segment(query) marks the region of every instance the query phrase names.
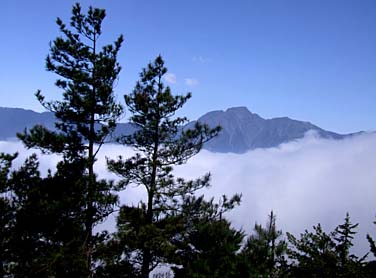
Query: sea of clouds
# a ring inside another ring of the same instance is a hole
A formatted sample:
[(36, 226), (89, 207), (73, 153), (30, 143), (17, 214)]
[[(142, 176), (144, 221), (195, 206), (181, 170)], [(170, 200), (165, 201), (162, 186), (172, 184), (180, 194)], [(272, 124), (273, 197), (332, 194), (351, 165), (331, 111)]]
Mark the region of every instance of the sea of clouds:
[[(227, 215), (234, 225), (250, 233), (255, 223), (265, 224), (268, 215), (272, 209), (277, 216), (277, 226), (285, 232), (290, 232), (298, 236), (306, 229), (311, 230), (313, 225), (321, 223), (325, 231), (332, 231), (338, 224), (342, 224), (347, 211), (350, 215), (353, 223), (359, 223), (354, 252), (361, 255), (369, 250), (365, 234), (369, 233), (376, 238), (376, 227), (373, 223), (376, 215), (376, 134), (364, 134), (341, 140), (330, 140), (318, 138), (315, 134), (307, 134), (304, 138), (272, 148), (252, 150), (244, 154), (220, 153), (212, 153), (204, 150), (184, 165), (176, 167), (175, 175), (187, 178), (196, 178), (208, 172), (212, 173), (211, 188), (199, 191), (209, 198), (213, 196), (218, 200), (222, 194), (230, 195), (242, 193), (242, 204)], [(131, 155), (132, 150), (119, 145), (106, 145), (102, 148), (96, 167), (99, 177), (114, 179), (118, 178), (107, 171), (105, 157), (115, 158), (120, 155), (124, 157)], [(4, 141), (0, 143), (0, 152), (12, 153), (17, 151), (21, 154), (15, 163), (15, 167), (21, 165), (25, 158), (36, 150), (25, 150), (20, 142)], [(121, 194), (121, 202), (137, 204), (145, 195), (144, 188), (131, 186)], [(40, 171), (45, 174), (48, 168), (53, 169), (59, 159), (56, 155), (40, 155)], [(115, 221), (113, 216), (103, 225), (107, 228), (113, 229)]]

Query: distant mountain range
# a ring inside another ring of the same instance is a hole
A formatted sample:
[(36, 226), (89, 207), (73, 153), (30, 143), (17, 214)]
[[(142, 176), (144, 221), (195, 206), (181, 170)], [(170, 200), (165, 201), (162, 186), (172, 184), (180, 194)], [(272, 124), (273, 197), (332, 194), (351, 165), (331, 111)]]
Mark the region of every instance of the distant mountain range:
[(206, 123), (212, 127), (217, 125), (221, 125), (223, 129), (220, 135), (207, 143), (205, 148), (211, 151), (218, 152), (228, 152), (241, 153), (258, 148), (267, 148), (274, 147), (287, 142), (301, 138), (309, 131), (313, 131), (320, 137), (328, 139), (342, 139), (346, 137), (356, 135), (354, 134), (340, 134), (325, 130), (308, 122), (294, 120), (287, 117), (274, 118), (270, 119), (265, 119), (256, 114), (251, 112), (245, 107), (230, 108), (225, 111), (213, 111), (206, 114), (199, 118), (198, 121)]
[[(197, 121), (205, 123), (212, 127), (219, 125), (222, 126), (222, 130), (217, 137), (206, 143), (205, 148), (210, 151), (215, 152), (224, 152), (243, 153), (249, 150), (260, 148), (266, 148), (275, 147), (281, 144), (304, 137), (305, 133), (311, 130), (321, 137), (331, 139), (342, 139), (349, 136), (353, 136), (355, 134), (339, 134), (325, 130), (308, 122), (298, 121), (285, 117), (279, 118), (265, 119), (256, 114), (251, 112), (245, 107), (230, 108), (225, 111), (214, 111), (207, 113), (198, 119)], [(37, 124), (41, 124), (50, 129), (54, 129), (54, 115), (49, 112), (38, 113), (31, 110), (27, 110), (19, 108), (4, 108), (0, 107), (0, 140), (5, 140), (16, 139), (16, 132), (21, 132), (26, 128), (30, 128)], [(116, 134), (128, 134), (134, 132), (135, 128), (130, 123), (119, 123), (116, 130)], [(190, 122), (186, 127), (187, 128), (195, 123)]]

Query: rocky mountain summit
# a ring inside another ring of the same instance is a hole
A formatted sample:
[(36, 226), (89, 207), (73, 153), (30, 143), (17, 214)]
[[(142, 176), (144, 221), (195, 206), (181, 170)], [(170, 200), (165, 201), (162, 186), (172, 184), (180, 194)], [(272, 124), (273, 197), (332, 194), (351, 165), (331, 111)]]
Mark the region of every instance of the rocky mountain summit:
[(275, 147), (281, 144), (304, 137), (305, 133), (312, 130), (319, 136), (323, 138), (341, 139), (347, 136), (324, 130), (308, 122), (294, 120), (287, 117), (265, 119), (256, 114), (251, 112), (245, 107), (230, 108), (225, 111), (215, 111), (207, 113), (198, 119), (198, 121), (206, 123), (211, 127), (219, 125), (223, 128), (219, 136), (206, 144), (206, 149), (217, 152), (229, 152), (242, 153), (253, 149)]

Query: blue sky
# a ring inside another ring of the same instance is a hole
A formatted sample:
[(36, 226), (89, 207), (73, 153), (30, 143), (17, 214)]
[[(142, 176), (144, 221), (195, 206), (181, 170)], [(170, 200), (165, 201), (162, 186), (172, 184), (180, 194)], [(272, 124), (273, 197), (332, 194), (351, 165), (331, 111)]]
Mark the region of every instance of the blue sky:
[[(282, 116), (308, 121), (330, 130), (346, 133), (361, 130), (376, 130), (376, 1), (368, 0), (268, 0), (250, 1), (193, 0), (187, 1), (165, 0), (99, 1), (80, 1), (84, 9), (91, 5), (107, 9), (107, 17), (104, 23), (103, 43), (111, 43), (121, 32), (126, 38), (118, 60), (123, 67), (118, 85), (115, 90), (119, 100), (123, 99), (123, 94), (131, 91), (142, 68), (159, 54), (163, 56), (169, 69), (171, 86), (175, 93), (193, 92), (193, 97), (182, 111), (193, 120), (206, 112), (236, 106), (246, 106), (252, 111), (266, 118)], [(0, 106), (28, 108), (43, 111), (33, 95), (36, 90), (41, 89), (48, 99), (57, 99), (62, 93), (52, 85), (56, 77), (45, 70), (44, 60), (48, 52), (49, 44), (59, 33), (55, 21), (58, 16), (68, 23), (72, 5), (77, 1), (25, 0), (3, 0), (0, 21), (1, 42), (0, 47)]]

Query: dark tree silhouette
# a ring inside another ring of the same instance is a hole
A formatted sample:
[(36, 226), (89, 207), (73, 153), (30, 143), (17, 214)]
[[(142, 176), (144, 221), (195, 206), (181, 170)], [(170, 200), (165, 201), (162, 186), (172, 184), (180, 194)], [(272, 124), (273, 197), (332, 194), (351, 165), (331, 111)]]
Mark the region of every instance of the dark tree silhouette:
[(54, 113), (57, 120), (55, 131), (47, 130), (45, 127), (38, 125), (18, 136), (28, 148), (36, 147), (47, 153), (58, 153), (63, 155), (64, 169), (69, 164), (78, 166), (82, 169), (80, 178), (71, 187), (72, 191), (81, 193), (81, 199), (82, 211), (80, 216), (84, 227), (85, 238), (82, 243), (84, 247), (81, 255), (86, 258), (86, 268), (90, 275), (93, 266), (92, 259), (96, 239), (93, 233), (93, 227), (98, 223), (104, 220), (111, 211), (118, 198), (112, 194), (113, 185), (104, 181), (98, 181), (94, 172), (94, 164), (98, 153), (101, 147), (115, 127), (116, 121), (122, 112), (121, 106), (116, 103), (113, 91), (114, 86), (121, 68), (117, 61), (117, 56), (123, 40), (122, 35), (112, 44), (99, 47), (99, 42), (102, 31), (101, 25), (105, 17), (105, 10), (90, 7), (86, 15), (82, 13), (80, 5), (76, 3), (72, 10), (72, 15), (69, 29), (59, 17), (57, 23), (62, 34), (51, 43), (50, 52), (46, 60), (47, 70), (55, 73), (60, 76), (55, 85), (64, 91), (62, 100), (47, 102), (39, 90), (36, 94), (37, 98), (45, 108)]
[(182, 107), (191, 96), (191, 94), (181, 95), (173, 95), (169, 87), (165, 87), (162, 81), (167, 71), (162, 58), (159, 56), (142, 71), (140, 78), (131, 94), (125, 96), (126, 105), (132, 114), (130, 121), (137, 129), (135, 133), (121, 138), (120, 142), (135, 149), (137, 154), (127, 159), (108, 160), (109, 169), (124, 178), (119, 186), (124, 187), (131, 184), (143, 186), (147, 194), (147, 200), (136, 207), (124, 206), (121, 210), (118, 222), (118, 230), (132, 239), (131, 247), (134, 251), (134, 261), (139, 264), (142, 277), (147, 277), (152, 269), (165, 260), (167, 253), (174, 251), (174, 247), (169, 244), (169, 239), (175, 235), (179, 226), (177, 215), (184, 197), (191, 195), (199, 189), (209, 185), (209, 174), (193, 181), (187, 181), (181, 178), (175, 178), (172, 174), (173, 166), (182, 164), (201, 150), (203, 144), (219, 133), (219, 127), (212, 129), (205, 125), (198, 123), (190, 129), (186, 130), (181, 128), (188, 120), (184, 117), (176, 117), (174, 113)]

